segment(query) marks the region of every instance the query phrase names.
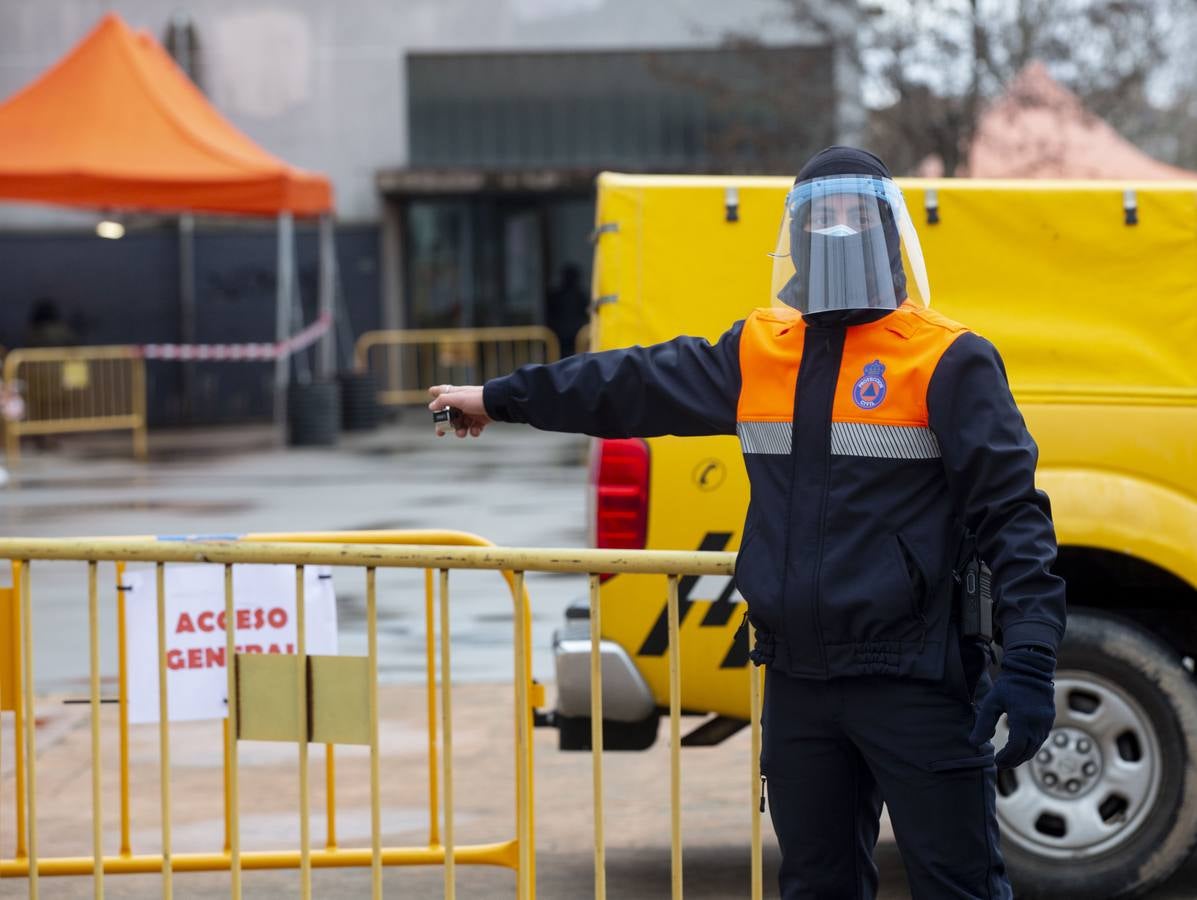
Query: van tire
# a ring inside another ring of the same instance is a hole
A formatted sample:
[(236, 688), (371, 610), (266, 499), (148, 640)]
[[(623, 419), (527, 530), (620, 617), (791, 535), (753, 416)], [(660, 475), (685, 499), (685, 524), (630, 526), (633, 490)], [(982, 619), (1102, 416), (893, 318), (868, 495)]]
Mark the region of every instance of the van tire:
[[(1142, 812), (1130, 815), (1133, 830), (1118, 840), (1111, 839), (1069, 859), (1028, 846), (1027, 823), (1031, 816), (1024, 814), (1020, 825), (1002, 815), (1003, 789), (1016, 782), (1015, 790), (1048, 791), (1030, 770), (1037, 764), (1033, 760), (1011, 774), (999, 773), (999, 819), (1003, 827), (1002, 848), (1018, 897), (1033, 900), (1096, 900), (1139, 896), (1169, 878), (1186, 859), (1197, 842), (1197, 687), (1177, 651), (1134, 622), (1103, 612), (1084, 610), (1069, 614), (1066, 636), (1058, 655), (1056, 735), (1070, 720), (1062, 714), (1060, 683), (1072, 677), (1079, 686), (1066, 703), (1102, 703), (1100, 692), (1115, 684), (1133, 703), (1121, 708), (1137, 712), (1124, 737), (1142, 731), (1138, 738), (1130, 737), (1123, 759), (1148, 762), (1147, 750), (1135, 751), (1139, 740), (1159, 748), (1151, 783), (1157, 788), (1143, 792)], [(1108, 763), (1103, 760), (1091, 792), (1095, 803), (1109, 782), (1102, 782)], [(1095, 692), (1086, 699), (1086, 677)], [(1118, 695), (1107, 694), (1114, 710)]]

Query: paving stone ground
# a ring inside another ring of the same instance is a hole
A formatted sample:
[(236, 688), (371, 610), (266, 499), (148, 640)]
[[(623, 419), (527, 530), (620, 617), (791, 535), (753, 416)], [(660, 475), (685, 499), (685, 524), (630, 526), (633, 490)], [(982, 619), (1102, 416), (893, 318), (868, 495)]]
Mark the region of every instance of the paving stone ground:
[[(683, 829), (686, 897), (747, 897), (750, 872), (747, 837), (753, 798), (746, 733), (717, 747), (688, 749), (683, 755)], [(512, 690), (504, 685), (466, 684), (454, 690), (455, 832), (459, 843), (499, 842), (514, 836)], [(663, 741), (648, 752), (605, 756), (608, 896), (623, 899), (669, 896), (669, 757)], [(538, 897), (569, 898), (593, 895), (591, 756), (557, 751), (552, 732), (536, 732), (536, 816)], [(44, 700), (39, 709), (39, 852), (55, 856), (90, 855), (90, 734), (87, 709)], [(428, 838), (425, 692), (417, 685), (391, 685), (381, 694), (382, 822), (386, 845), (423, 846)], [(185, 723), (171, 726), (172, 843), (176, 853), (220, 850), (223, 838), (220, 726), (210, 723)], [(244, 741), (240, 750), (241, 828), (243, 850), (293, 848), (298, 842), (298, 770), (295, 745)], [(131, 747), (134, 781), (131, 797), (132, 845), (136, 853), (157, 853), (161, 847), (157, 727), (133, 726)], [(362, 747), (337, 750), (337, 836), (342, 846), (370, 846), (367, 758)], [(115, 713), (103, 714), (104, 835), (110, 853), (119, 842)], [(514, 897), (514, 874), (506, 869), (458, 866), (459, 897)], [(438, 897), (444, 887), (440, 868), (387, 869), (384, 886), (391, 897)], [(321, 897), (368, 897), (368, 870), (317, 870), (314, 895)], [(296, 872), (246, 872), (245, 897), (295, 896), (299, 885)], [(228, 896), (227, 873), (176, 873), (175, 896), (203, 898)], [(160, 876), (108, 876), (108, 896), (134, 898), (161, 896)], [(320, 843), (325, 833), (322, 747), (312, 752), (312, 834)], [(81, 898), (93, 895), (87, 878), (46, 878), (41, 881), (43, 897)], [(906, 896), (892, 843), (885, 842), (880, 856), (887, 872), (886, 899)], [(766, 821), (767, 896), (775, 896), (776, 849)], [(1, 896), (22, 896), (24, 884), (11, 881), (0, 886)], [(0, 818), (4, 834), (12, 835), (11, 811), (6, 808)], [(12, 775), (3, 780), (4, 796), (12, 796)]]

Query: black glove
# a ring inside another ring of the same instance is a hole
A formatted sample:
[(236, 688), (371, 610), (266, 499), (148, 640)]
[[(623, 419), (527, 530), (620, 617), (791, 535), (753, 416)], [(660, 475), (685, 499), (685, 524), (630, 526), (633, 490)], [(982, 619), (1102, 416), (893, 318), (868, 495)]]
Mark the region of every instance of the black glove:
[(1003, 656), (1000, 673), (993, 686), (981, 703), (970, 739), (975, 746), (980, 746), (992, 738), (1000, 715), (1006, 713), (1009, 729), (1009, 740), (995, 761), (999, 768), (1014, 768), (1032, 758), (1050, 734), (1055, 716), (1053, 675), (1055, 670), (1055, 659), (1053, 654), (1023, 647), (1007, 651)]

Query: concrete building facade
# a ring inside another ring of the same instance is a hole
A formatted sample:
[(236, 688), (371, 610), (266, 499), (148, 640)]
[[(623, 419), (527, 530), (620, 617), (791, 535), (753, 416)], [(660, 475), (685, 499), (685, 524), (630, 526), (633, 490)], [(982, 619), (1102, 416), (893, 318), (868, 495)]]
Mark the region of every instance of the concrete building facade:
[[(339, 251), (353, 329), (548, 321), (568, 267), (586, 284), (593, 175), (604, 167), (651, 171), (789, 171), (817, 144), (857, 137), (864, 121), (855, 74), (836, 45), (799, 31), (780, 0), (657, 0), (386, 0), (275, 0), (196, 0), (167, 4), (157, 0), (0, 0), (0, 98), (7, 97), (58, 59), (110, 9), (166, 44), (222, 113), (261, 146), (294, 164), (332, 177), (341, 232)], [(97, 214), (0, 203), (0, 343), (18, 346), (28, 311), (39, 295), (57, 299), (88, 343), (178, 340), (176, 221), (130, 215), (125, 247), (93, 239)], [(269, 226), (200, 219), (196, 234), (197, 340), (261, 340), (259, 307), (270, 308)], [(158, 373), (160, 419), (179, 419), (178, 386), (165, 371)], [(207, 402), (184, 404), (202, 419), (222, 416), (216, 397), (231, 385), (214, 369)], [(301, 246), (301, 275), (316, 263)], [(260, 409), (251, 401), (235, 415), (253, 417)], [(122, 311), (126, 304), (143, 312), (134, 323)], [(728, 137), (745, 131), (761, 140)]]

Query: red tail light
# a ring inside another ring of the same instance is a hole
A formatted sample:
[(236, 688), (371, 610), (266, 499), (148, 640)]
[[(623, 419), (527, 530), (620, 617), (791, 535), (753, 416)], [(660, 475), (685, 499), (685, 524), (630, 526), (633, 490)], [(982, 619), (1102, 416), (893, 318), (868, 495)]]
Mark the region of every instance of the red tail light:
[(645, 548), (647, 533), (650, 457), (647, 443), (639, 439), (601, 439), (592, 452), (591, 480), (594, 491), (593, 520), (594, 524), (593, 543), (597, 548), (640, 549)]

